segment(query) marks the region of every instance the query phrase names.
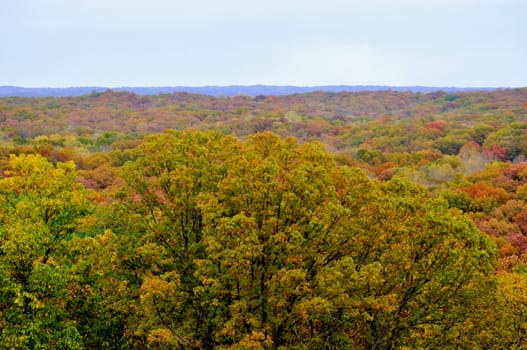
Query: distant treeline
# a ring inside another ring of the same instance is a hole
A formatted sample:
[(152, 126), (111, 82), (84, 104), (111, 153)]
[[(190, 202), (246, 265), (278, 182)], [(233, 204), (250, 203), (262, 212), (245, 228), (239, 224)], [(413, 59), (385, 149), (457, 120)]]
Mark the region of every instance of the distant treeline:
[[(162, 87), (126, 87), (110, 88), (114, 91), (125, 91), (137, 94), (152, 95), (163, 93), (186, 92), (214, 96), (235, 96), (242, 95), (255, 96), (260, 94), (277, 96), (291, 94), (305, 93), (318, 91), (329, 92), (349, 92), (372, 91), (405, 91), (425, 93), (440, 91), (451, 93), (465, 91), (493, 91), (499, 89), (495, 87), (474, 87), (470, 88), (448, 87), (408, 86), (346, 85), (302, 86), (287, 86), (253, 85), (248, 86), (242, 85), (232, 85), (230, 86), (206, 86), (196, 87), (184, 86)], [(81, 87), (51, 88), (47, 87), (31, 88), (12, 86), (0, 86), (0, 97), (9, 97), (13, 96), (24, 97), (55, 97), (78, 96), (84, 95), (93, 92), (103, 92), (110, 89), (107, 87)]]

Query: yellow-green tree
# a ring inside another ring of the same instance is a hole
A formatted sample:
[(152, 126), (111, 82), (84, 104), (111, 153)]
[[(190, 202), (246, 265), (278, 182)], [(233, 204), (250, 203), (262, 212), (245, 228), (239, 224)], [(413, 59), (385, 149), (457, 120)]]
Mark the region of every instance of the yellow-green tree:
[(134, 237), (126, 259), (133, 262), (124, 267), (135, 271), (142, 280), (140, 295), (141, 314), (136, 333), (143, 336), (147, 345), (158, 348), (343, 348), (389, 349), (406, 345), (425, 348), (462, 346), (458, 343), (475, 341), (476, 329), (465, 330), (484, 292), (492, 293), (493, 250), (490, 244), (459, 211), (448, 209), (446, 203), (428, 198), (424, 189), (398, 179), (383, 184), (370, 180), (359, 170), (338, 167), (319, 143), (298, 144), (294, 138), (282, 139), (270, 133), (257, 134), (242, 142), (215, 133), (169, 132), (150, 137), (137, 149), (134, 160), (124, 167), (123, 174), (128, 183), (123, 192), (123, 219), (113, 227), (116, 234)]
[(200, 199), (204, 194), (216, 192), (218, 184), (225, 175), (224, 160), (231, 152), (235, 152), (240, 142), (231, 137), (225, 137), (217, 133), (168, 132), (164, 134), (147, 137), (143, 143), (135, 152), (135, 160), (124, 165), (122, 173), (128, 184), (123, 193), (125, 199), (119, 208), (120, 218), (112, 223), (115, 234), (129, 249), (123, 252), (126, 261), (122, 268), (137, 271), (143, 279), (141, 302), (146, 315), (142, 316), (141, 326), (135, 330), (136, 336), (146, 338), (152, 345), (161, 342), (172, 343), (176, 341), (186, 346), (193, 344), (198, 347), (206, 347), (207, 341), (212, 343), (216, 311), (208, 301), (196, 294), (194, 288), (201, 285), (195, 273), (197, 267), (196, 262), (206, 256), (203, 234), (203, 216), (199, 205)]
[(18, 349), (47, 349), (52, 348), (79, 349), (83, 347), (81, 337), (72, 318), (68, 317), (67, 301), (70, 296), (67, 286), (69, 282), (72, 263), (67, 242), (75, 235), (82, 220), (89, 212), (91, 206), (82, 187), (75, 182), (76, 178), (75, 166), (72, 162), (60, 163), (54, 166), (41, 156), (33, 155), (11, 156), (4, 177), (0, 179), (0, 339), (3, 348)]

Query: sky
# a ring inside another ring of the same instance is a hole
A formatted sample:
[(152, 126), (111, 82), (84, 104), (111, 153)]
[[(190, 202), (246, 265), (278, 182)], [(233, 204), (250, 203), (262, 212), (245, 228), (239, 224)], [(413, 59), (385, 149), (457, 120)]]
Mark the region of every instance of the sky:
[(0, 85), (42, 87), (101, 86), (105, 87), (152, 86), (251, 85), (255, 84), (312, 86), (321, 85), (366, 85), (466, 87), (527, 87), (527, 0), (206, 0), (1, 0), (0, 9)]

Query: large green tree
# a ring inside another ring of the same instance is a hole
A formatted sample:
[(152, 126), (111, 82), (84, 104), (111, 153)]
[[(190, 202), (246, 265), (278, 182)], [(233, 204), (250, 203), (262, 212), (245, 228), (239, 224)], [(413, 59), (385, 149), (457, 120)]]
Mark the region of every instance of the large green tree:
[(0, 347), (12, 349), (78, 349), (83, 347), (82, 338), (76, 326), (74, 318), (70, 317), (67, 307), (67, 300), (72, 296), (67, 287), (73, 275), (68, 243), (77, 232), (78, 228), (91, 209), (85, 190), (76, 181), (75, 167), (73, 163), (60, 163), (54, 166), (41, 156), (33, 155), (10, 156), (8, 169), (4, 169), (4, 176), (0, 181)]
[(397, 178), (383, 184), (370, 180), (359, 170), (338, 167), (319, 143), (298, 144), (294, 138), (282, 139), (270, 133), (256, 134), (243, 142), (214, 133), (169, 132), (147, 138), (122, 172), (127, 184), (123, 192), (123, 217), (113, 228), (117, 235), (134, 237), (123, 268), (133, 269), (143, 281), (140, 292), (141, 313), (136, 332), (149, 346), (165, 348), (353, 348), (387, 349), (408, 345), (415, 347), (453, 347), (473, 341), (477, 330), (467, 326), (474, 307), (481, 307), (481, 294), (492, 293), (493, 249), (482, 234), (457, 211), (447, 208), (446, 203), (428, 198), (424, 189)]

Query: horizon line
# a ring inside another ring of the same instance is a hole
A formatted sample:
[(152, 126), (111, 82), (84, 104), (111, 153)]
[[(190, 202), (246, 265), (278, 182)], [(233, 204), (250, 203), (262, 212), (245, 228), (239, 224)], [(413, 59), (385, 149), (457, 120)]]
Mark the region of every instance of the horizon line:
[(527, 88), (527, 84), (520, 86), (512, 85), (508, 86), (478, 85), (441, 85), (409, 84), (405, 85), (391, 84), (319, 84), (310, 85), (290, 84), (269, 84), (255, 83), (253, 84), (217, 84), (195, 85), (115, 85), (111, 86), (101, 85), (74, 85), (52, 86), (37, 86), (15, 85), (6, 84), (0, 85), (0, 88), (7, 88), (40, 89), (57, 89), (80, 88), (104, 88), (111, 89), (134, 88), (197, 88), (220, 87), (296, 87), (305, 88), (328, 87), (385, 87), (404, 88), (408, 87), (429, 88), (446, 88), (469, 89), (477, 89), (481, 88), (486, 89), (504, 89)]

